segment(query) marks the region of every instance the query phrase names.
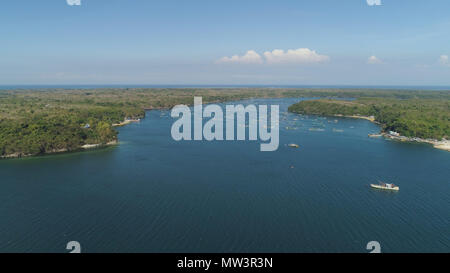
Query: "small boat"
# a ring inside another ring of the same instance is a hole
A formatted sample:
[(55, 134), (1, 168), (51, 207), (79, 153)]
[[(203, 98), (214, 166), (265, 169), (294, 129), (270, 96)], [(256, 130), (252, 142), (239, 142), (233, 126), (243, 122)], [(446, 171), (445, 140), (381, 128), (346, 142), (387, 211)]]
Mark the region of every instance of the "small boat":
[(295, 148), (299, 148), (299, 145), (297, 144), (288, 144), (289, 147)]
[(393, 184), (385, 183), (381, 182), (378, 184), (371, 184), (369, 185), (373, 188), (379, 189), (388, 190), (398, 191), (399, 189), (399, 187)]

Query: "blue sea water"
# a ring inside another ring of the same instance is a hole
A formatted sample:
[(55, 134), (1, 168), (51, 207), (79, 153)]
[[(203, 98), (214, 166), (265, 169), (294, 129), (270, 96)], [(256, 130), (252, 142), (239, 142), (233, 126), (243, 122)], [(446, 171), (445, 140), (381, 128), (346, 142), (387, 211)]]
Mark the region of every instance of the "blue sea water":
[[(287, 107), (300, 99), (249, 99), (240, 103), (280, 104), (280, 146), (276, 152), (260, 152), (260, 141), (174, 141), (169, 133), (173, 122), (168, 111), (148, 111), (145, 120), (119, 128), (120, 145), (89, 151), (30, 158), (0, 161), (0, 252), (66, 252), (66, 243), (74, 240), (80, 242), (83, 252), (368, 252), (365, 247), (369, 241), (380, 241), (382, 252), (450, 252), (450, 153), (435, 149), (425, 144), (400, 143), (379, 138), (368, 138), (367, 134), (380, 131), (378, 126), (365, 120), (308, 116), (287, 113)], [(387, 192), (369, 188), (369, 184), (380, 180), (400, 185), (400, 192)], [(288, 147), (289, 142), (299, 144), (299, 149)], [(311, 131), (310, 128), (318, 128), (324, 131)]]

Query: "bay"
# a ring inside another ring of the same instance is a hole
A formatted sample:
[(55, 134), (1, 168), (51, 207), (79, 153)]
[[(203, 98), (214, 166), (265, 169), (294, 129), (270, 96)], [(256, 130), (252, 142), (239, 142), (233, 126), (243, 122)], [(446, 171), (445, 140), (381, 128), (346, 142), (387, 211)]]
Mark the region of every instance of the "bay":
[[(365, 120), (308, 116), (287, 113), (287, 107), (300, 99), (248, 99), (237, 103), (280, 104), (280, 146), (276, 152), (259, 152), (260, 141), (174, 141), (169, 133), (173, 122), (168, 111), (148, 111), (145, 120), (119, 128), (120, 145), (89, 151), (0, 161), (0, 252), (68, 252), (65, 248), (68, 241), (79, 241), (83, 252), (368, 252), (365, 247), (369, 241), (379, 241), (383, 252), (448, 252), (450, 248), (450, 153), (435, 149), (429, 145), (393, 142), (380, 138), (368, 138), (367, 134), (380, 131), (378, 126)], [(400, 192), (387, 192), (371, 189), (368, 185), (380, 180), (400, 185)], [(289, 142), (299, 144), (299, 149), (288, 147)]]

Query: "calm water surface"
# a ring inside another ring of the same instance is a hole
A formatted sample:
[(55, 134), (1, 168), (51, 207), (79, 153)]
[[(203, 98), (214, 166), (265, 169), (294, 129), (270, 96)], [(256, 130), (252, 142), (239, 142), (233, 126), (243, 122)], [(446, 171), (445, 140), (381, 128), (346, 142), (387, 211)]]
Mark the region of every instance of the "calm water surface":
[[(280, 104), (280, 148), (275, 152), (259, 152), (259, 142), (178, 142), (171, 140), (170, 131), (173, 120), (167, 111), (150, 111), (141, 123), (119, 128), (121, 145), (92, 151), (15, 160), (0, 160), (0, 252), (65, 252), (66, 242), (73, 240), (80, 241), (83, 252), (356, 252), (366, 252), (367, 241), (378, 240), (384, 252), (450, 252), (450, 153), (434, 149), (430, 145), (400, 143), (379, 139), (368, 138), (366, 134), (380, 131), (377, 126), (364, 120), (326, 118), (288, 114), (287, 107), (299, 99), (271, 99), (267, 100), (248, 100), (243, 103)], [(382, 180), (398, 184), (401, 188), (398, 193), (380, 191), (369, 188), (369, 184)], [(300, 144), (299, 150), (287, 147), (288, 142)], [(310, 128), (320, 128), (324, 131), (310, 131)]]

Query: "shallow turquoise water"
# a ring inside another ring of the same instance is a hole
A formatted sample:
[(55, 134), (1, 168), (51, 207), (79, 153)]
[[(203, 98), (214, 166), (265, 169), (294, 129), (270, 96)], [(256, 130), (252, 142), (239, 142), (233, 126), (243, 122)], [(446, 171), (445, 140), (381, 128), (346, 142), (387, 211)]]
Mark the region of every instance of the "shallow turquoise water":
[[(366, 243), (373, 240), (379, 241), (383, 252), (450, 252), (450, 153), (434, 149), (430, 145), (401, 143), (367, 137), (368, 133), (380, 131), (377, 126), (365, 120), (325, 118), (284, 113), (280, 117), (280, 148), (275, 152), (259, 152), (259, 141), (205, 142), (174, 142), (169, 134), (173, 119), (168, 116), (169, 111), (148, 111), (146, 120), (120, 128), (120, 145), (92, 151), (15, 160), (0, 160), (0, 252), (65, 252), (66, 243), (73, 240), (80, 241), (83, 252), (354, 252), (366, 252)], [(400, 185), (399, 193), (385, 192), (371, 189), (368, 185), (379, 179)], [(244, 100), (248, 103), (279, 104), (282, 113), (298, 99)], [(287, 147), (288, 142), (300, 144), (299, 150)], [(314, 126), (325, 131), (309, 131)]]

